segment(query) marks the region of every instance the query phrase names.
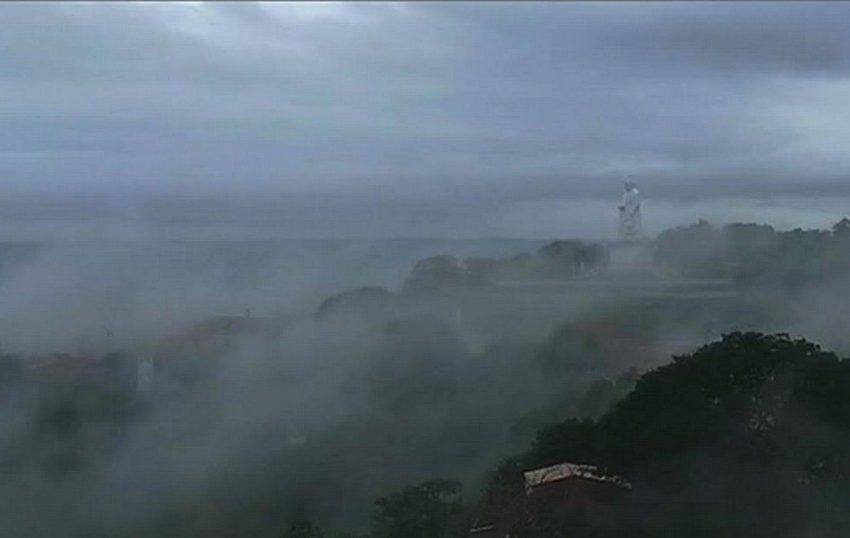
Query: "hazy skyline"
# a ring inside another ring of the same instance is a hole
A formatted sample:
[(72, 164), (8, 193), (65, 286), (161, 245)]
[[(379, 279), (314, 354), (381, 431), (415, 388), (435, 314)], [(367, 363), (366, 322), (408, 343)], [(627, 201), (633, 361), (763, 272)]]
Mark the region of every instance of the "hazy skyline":
[[(603, 211), (616, 201), (625, 175), (635, 177), (648, 197), (648, 231), (700, 217), (769, 219), (778, 226), (817, 226), (843, 214), (844, 200), (850, 200), (850, 54), (850, 6), (842, 3), (258, 3), (90, 3), (10, 3), (0, 6), (0, 97), (0, 218), (17, 222), (47, 208), (77, 218), (157, 219), (170, 210), (192, 222), (260, 221), (292, 235), (404, 235), (475, 236), (606, 235), (616, 224)], [(132, 202), (178, 197), (184, 202)], [(185, 202), (186, 196), (200, 196), (201, 202)], [(204, 205), (191, 215), (192, 203)]]

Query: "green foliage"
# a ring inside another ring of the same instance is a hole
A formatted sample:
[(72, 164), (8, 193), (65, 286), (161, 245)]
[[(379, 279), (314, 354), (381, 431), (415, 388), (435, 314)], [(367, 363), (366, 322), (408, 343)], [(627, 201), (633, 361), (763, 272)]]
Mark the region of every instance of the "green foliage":
[(635, 369), (631, 369), (614, 379), (602, 379), (592, 384), (578, 402), (577, 412), (579, 417), (584, 418), (596, 419), (603, 415), (613, 404), (623, 399), (632, 391), (639, 376), (639, 372)]
[(796, 229), (779, 233), (770, 226), (747, 223), (729, 224), (718, 230), (703, 220), (689, 226), (663, 231), (655, 241), (655, 261), (676, 275), (691, 277), (733, 277), (740, 282), (751, 283), (778, 284), (790, 287), (847, 274), (850, 269), (850, 250), (847, 243), (850, 236), (850, 220), (843, 219), (834, 225), (832, 231)]
[(608, 252), (606, 248), (600, 245), (583, 243), (578, 241), (568, 241), (562, 240), (550, 243), (541, 248), (537, 254), (540, 265), (539, 276), (545, 278), (571, 278), (577, 276), (587, 269), (607, 263), (608, 259)]
[(488, 478), (487, 487), (491, 493), (497, 490), (501, 490), (511, 496), (522, 491), (524, 487), (524, 481), (522, 475), (522, 460), (516, 457), (512, 457), (504, 460), (497, 465)]
[[(850, 520), (841, 514), (850, 498), (850, 364), (814, 344), (782, 334), (771, 335), (734, 332), (639, 377), (632, 390), (596, 420), (571, 419), (540, 429), (529, 452), (498, 464), (487, 480), (485, 503), (496, 512), (524, 495), (523, 470), (567, 461), (594, 464), (627, 477), (635, 487), (632, 492), (591, 513), (576, 505), (553, 506), (533, 516), (540, 536), (797, 536), (801, 535), (844, 536), (850, 531)], [(404, 536), (450, 536), (451, 521), (459, 521), (462, 510), (458, 487), (444, 481), (429, 481), (376, 502), (373, 538)], [(600, 382), (589, 393), (589, 400), (606, 400), (606, 392), (628, 391), (637, 377), (633, 371), (614, 382)]]
[(292, 523), (285, 533), (280, 538), (325, 538), (325, 533), (320, 528), (307, 521), (301, 520)]
[[(594, 446), (595, 423), (590, 420), (568, 419), (561, 423), (543, 428), (538, 431), (537, 437), (532, 446), (531, 454), (524, 460), (527, 467), (540, 467), (568, 461), (581, 463), (595, 461), (598, 456)], [(565, 459), (565, 454), (569, 454), (569, 458)]]
[(361, 287), (341, 292), (323, 301), (316, 310), (316, 317), (325, 318), (329, 316), (340, 316), (344, 315), (365, 317), (371, 319), (381, 320), (385, 318), (393, 298), (393, 293), (382, 287)]
[(850, 363), (820, 349), (817, 345), (782, 334), (733, 333), (642, 376), (631, 393), (596, 421), (571, 419), (540, 430), (531, 449), (512, 466), (503, 467), (497, 486), (518, 479), (519, 470), (566, 461), (595, 464), (630, 478), (636, 489), (617, 511), (631, 535), (658, 536), (674, 535), (734, 536), (753, 526), (755, 515), (729, 517), (726, 510), (740, 510), (747, 514), (787, 510), (787, 514), (759, 527), (759, 533), (788, 536), (801, 530), (799, 526), (816, 520), (824, 536), (843, 536), (850, 531), (850, 521), (840, 515), (839, 507), (850, 500)]
[(843, 218), (834, 225), (832, 229), (833, 236), (837, 238), (842, 240), (850, 238), (850, 219), (846, 218)]
[[(631, 470), (643, 462), (666, 457), (685, 450), (723, 441), (729, 436), (747, 434), (761, 407), (766, 405), (793, 406), (819, 420), (826, 420), (843, 430), (850, 430), (850, 409), (844, 399), (850, 397), (850, 365), (805, 340), (794, 340), (785, 335), (768, 336), (756, 333), (732, 333), (692, 354), (676, 357), (673, 363), (654, 370), (641, 377), (632, 393), (616, 405), (596, 423), (572, 420), (541, 431), (532, 451), (537, 460), (591, 460), (606, 464), (621, 472)], [(770, 419), (773, 428), (793, 425), (775, 422), (785, 416), (773, 414)], [(780, 390), (783, 400), (775, 402), (771, 400)]]
[(466, 529), (460, 529), (453, 525), (463, 514), (463, 506), (460, 483), (452, 481), (435, 479), (408, 488), (376, 501), (373, 522), (372, 538), (436, 538), (466, 535)]
[(471, 283), (471, 277), (469, 271), (464, 262), (453, 256), (447, 255), (439, 255), (417, 261), (403, 287), (403, 293), (407, 295), (417, 295), (427, 293), (439, 293), (448, 292), (467, 285)]
[(417, 262), (404, 286), (405, 295), (424, 293), (435, 294), (456, 290), (461, 287), (472, 287), (490, 284), (499, 280), (530, 279), (570, 279), (607, 264), (609, 257), (609, 250), (603, 245), (574, 241), (560, 240), (549, 243), (533, 253), (522, 253), (506, 259), (470, 258), (462, 260), (446, 255), (430, 257)]
[(656, 263), (667, 267), (670, 271), (683, 275), (697, 277), (714, 277), (723, 273), (724, 258), (723, 253), (723, 238), (721, 232), (704, 220), (700, 220), (693, 225), (666, 230), (656, 237), (654, 248), (654, 259)]
[(726, 254), (733, 267), (732, 273), (739, 281), (753, 281), (770, 272), (776, 260), (776, 253), (780, 245), (781, 237), (771, 226), (764, 225), (735, 223), (723, 226), (722, 233), (726, 241)]

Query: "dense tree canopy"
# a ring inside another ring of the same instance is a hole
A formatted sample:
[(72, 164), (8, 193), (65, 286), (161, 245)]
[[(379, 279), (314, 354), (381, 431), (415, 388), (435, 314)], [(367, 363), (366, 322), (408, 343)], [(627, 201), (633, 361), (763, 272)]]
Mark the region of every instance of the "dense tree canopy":
[(593, 463), (628, 477), (636, 487), (621, 507), (622, 520), (617, 535), (667, 536), (676, 535), (734, 536), (743, 534), (797, 536), (814, 530), (821, 536), (841, 536), (850, 531), (850, 521), (841, 513), (850, 499), (850, 363), (809, 342), (780, 335), (735, 332), (642, 376), (633, 391), (597, 421), (571, 419), (541, 430), (530, 451), (520, 458), (516, 470), (566, 461)]
[(850, 220), (842, 219), (833, 226), (832, 231), (795, 229), (787, 231), (777, 231), (772, 226), (747, 223), (732, 223), (717, 229), (703, 219), (692, 225), (663, 231), (656, 239), (653, 246), (655, 262), (675, 275), (694, 277), (731, 277), (748, 284), (779, 284), (792, 287), (845, 275), (850, 271), (850, 251), (848, 241), (850, 237)]
[(447, 538), (466, 535), (466, 528), (455, 525), (463, 509), (460, 484), (452, 481), (436, 479), (404, 489), (399, 492), (377, 500), (373, 520), (372, 538)]

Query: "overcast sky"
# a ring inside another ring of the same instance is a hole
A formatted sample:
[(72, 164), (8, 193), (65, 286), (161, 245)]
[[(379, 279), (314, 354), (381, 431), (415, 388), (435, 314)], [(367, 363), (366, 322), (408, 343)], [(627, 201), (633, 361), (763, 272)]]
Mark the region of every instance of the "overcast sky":
[[(187, 215), (205, 222), (227, 215), (279, 214), (266, 221), (323, 235), (510, 235), (515, 236), (584, 235), (615, 230), (606, 208), (616, 203), (625, 176), (636, 178), (646, 196), (649, 228), (706, 217), (767, 219), (778, 225), (817, 225), (842, 214), (850, 192), (850, 3), (815, 3), (362, 3), (92, 3), (2, 3), (0, 16), (0, 218), (13, 219), (39, 211), (91, 213), (92, 200), (110, 199), (112, 215), (135, 214), (115, 199), (137, 200), (192, 195), (215, 201), (195, 211), (146, 205), (144, 215)], [(65, 211), (42, 201), (66, 196), (88, 199)], [(246, 200), (265, 200), (261, 212)]]

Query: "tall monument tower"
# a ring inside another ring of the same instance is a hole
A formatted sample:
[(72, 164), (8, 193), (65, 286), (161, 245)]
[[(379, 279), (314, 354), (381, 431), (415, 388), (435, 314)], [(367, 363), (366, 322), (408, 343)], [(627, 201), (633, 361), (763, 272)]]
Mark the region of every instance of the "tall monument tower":
[(619, 237), (621, 241), (634, 241), (642, 238), (642, 227), (640, 209), (640, 194), (634, 181), (629, 180), (625, 182), (625, 187), (622, 204), (618, 206), (619, 212)]

